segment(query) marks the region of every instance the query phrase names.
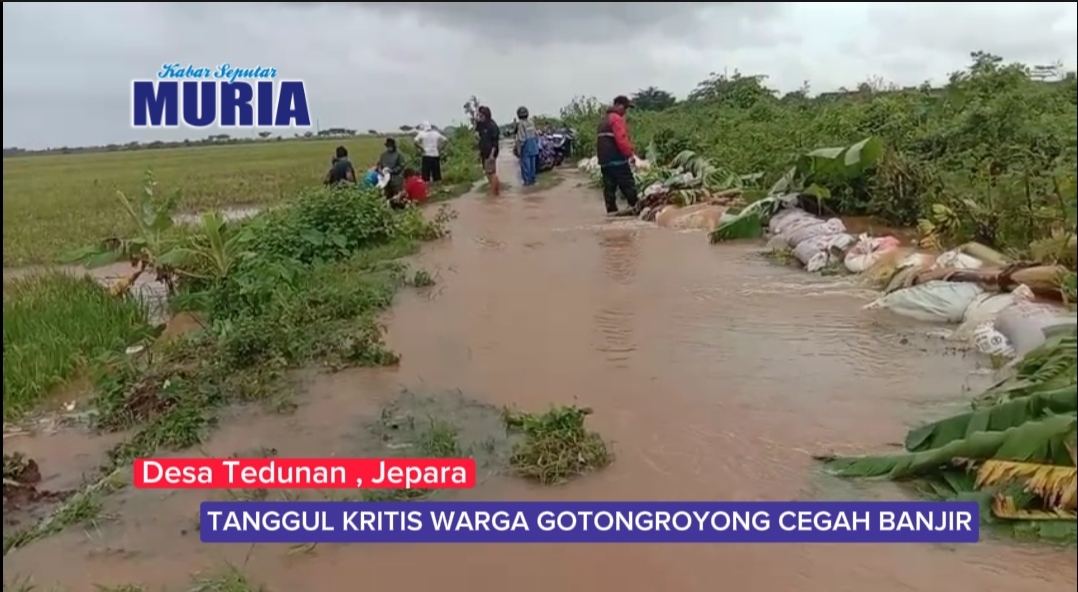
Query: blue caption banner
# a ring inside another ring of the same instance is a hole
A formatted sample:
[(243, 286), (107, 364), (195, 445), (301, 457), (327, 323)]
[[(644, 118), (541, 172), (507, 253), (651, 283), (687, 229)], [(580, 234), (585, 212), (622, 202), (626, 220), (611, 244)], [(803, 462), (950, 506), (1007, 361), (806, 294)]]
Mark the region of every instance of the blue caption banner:
[(203, 543), (742, 543), (973, 543), (979, 540), (979, 512), (976, 502), (461, 502), (238, 502), (202, 502), (200, 532)]

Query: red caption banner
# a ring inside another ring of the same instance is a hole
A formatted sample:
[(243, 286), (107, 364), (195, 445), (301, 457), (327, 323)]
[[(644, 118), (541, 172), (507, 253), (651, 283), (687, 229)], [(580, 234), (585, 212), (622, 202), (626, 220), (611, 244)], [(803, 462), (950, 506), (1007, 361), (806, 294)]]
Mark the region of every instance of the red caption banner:
[(135, 459), (134, 464), (134, 484), (136, 488), (155, 489), (375, 489), (472, 489), (476, 482), (476, 463), (472, 458), (446, 459), (352, 459), (170, 458), (166, 459)]

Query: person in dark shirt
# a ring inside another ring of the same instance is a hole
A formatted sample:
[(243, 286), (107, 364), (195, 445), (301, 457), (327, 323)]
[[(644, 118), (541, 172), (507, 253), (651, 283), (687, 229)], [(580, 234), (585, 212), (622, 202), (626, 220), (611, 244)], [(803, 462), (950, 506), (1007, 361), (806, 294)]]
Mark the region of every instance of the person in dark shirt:
[(354, 168), (348, 157), (348, 150), (343, 146), (336, 147), (335, 156), (331, 162), (331, 166), (324, 179), (324, 185), (335, 185), (343, 182), (356, 183), (356, 176)]
[(599, 124), (597, 132), (596, 155), (601, 170), (604, 201), (608, 215), (616, 215), (618, 211), (616, 196), (619, 190), (631, 209), (635, 208), (638, 200), (638, 193), (635, 178), (630, 163), (634, 162), (637, 158), (626, 127), (625, 118), (626, 113), (632, 106), (630, 99), (623, 94), (614, 99), (613, 104)]
[(388, 171), (391, 176), (384, 189), (386, 199), (393, 199), (403, 190), (403, 173), (405, 166), (405, 159), (402, 153), (398, 149), (396, 140), (392, 138), (387, 138), (385, 142), (385, 150), (380, 157), (377, 164), (379, 171)]
[(498, 196), (500, 191), (500, 182), (497, 175), (496, 161), (498, 157), (501, 132), (498, 126), (493, 119), (489, 107), (485, 106), (480, 106), (477, 111), (476, 118), (476, 130), (478, 137), (478, 148), (480, 160), (487, 178), (489, 190), (492, 196)]

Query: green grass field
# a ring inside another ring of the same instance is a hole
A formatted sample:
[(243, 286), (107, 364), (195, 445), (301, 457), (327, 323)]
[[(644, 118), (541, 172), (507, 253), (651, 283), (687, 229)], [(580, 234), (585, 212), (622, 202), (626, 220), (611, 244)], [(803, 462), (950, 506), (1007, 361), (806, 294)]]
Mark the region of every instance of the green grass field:
[(182, 190), (184, 210), (196, 211), (231, 205), (271, 204), (296, 196), (301, 188), (319, 184), (329, 165), (335, 146), (344, 144), (357, 168), (372, 164), (382, 149), (382, 138), (364, 137), (347, 139), (271, 141), (217, 146), (5, 158), (3, 162), (4, 266), (51, 263), (68, 251), (111, 236), (122, 236), (129, 228), (117, 209), (116, 191), (139, 192), (145, 171), (154, 170), (160, 191)]

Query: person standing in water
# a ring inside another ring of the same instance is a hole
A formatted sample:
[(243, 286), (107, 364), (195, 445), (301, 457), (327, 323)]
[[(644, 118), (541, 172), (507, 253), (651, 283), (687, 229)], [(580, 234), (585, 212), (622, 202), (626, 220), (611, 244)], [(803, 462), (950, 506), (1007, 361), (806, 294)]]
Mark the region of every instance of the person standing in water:
[(489, 107), (481, 106), (477, 109), (475, 126), (478, 137), (478, 149), (480, 161), (488, 182), (488, 187), (491, 195), (497, 197), (500, 192), (500, 182), (497, 175), (496, 161), (499, 153), (499, 147), (501, 132), (499, 127), (493, 119)]
[(414, 139), (416, 145), (422, 153), (420, 170), (423, 181), (428, 183), (441, 181), (442, 177), (441, 170), (441, 151), (448, 140), (443, 134), (433, 128), (429, 122), (424, 121), (419, 125), (419, 130)]
[(331, 162), (331, 166), (324, 178), (324, 185), (335, 185), (343, 182), (356, 183), (356, 175), (355, 170), (348, 157), (348, 150), (343, 146), (338, 146), (335, 151), (335, 156)]
[(636, 207), (638, 195), (635, 177), (630, 165), (636, 158), (635, 152), (629, 136), (625, 121), (626, 112), (632, 107), (631, 101), (625, 96), (617, 96), (598, 127), (596, 150), (597, 159), (601, 170), (603, 193), (607, 214), (612, 215), (618, 212), (616, 192), (620, 191), (630, 208)]
[(396, 140), (388, 137), (385, 141), (385, 150), (380, 157), (377, 164), (378, 170), (384, 172), (388, 172), (390, 176), (389, 181), (384, 188), (384, 192), (387, 199), (392, 199), (398, 195), (403, 189), (403, 173), (405, 166), (405, 159), (402, 153), (398, 151)]
[(518, 118), (514, 151), (519, 160), (522, 183), (525, 187), (534, 185), (537, 179), (539, 148), (538, 134), (534, 123), (529, 117), (529, 110), (525, 107), (520, 107), (517, 111)]

